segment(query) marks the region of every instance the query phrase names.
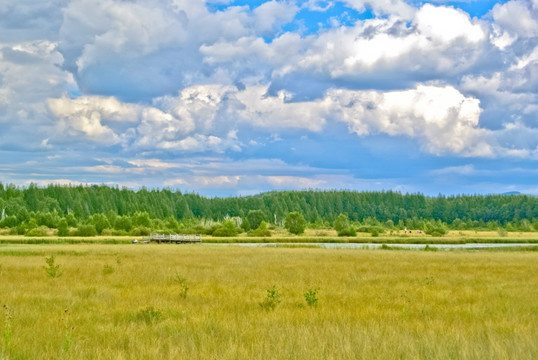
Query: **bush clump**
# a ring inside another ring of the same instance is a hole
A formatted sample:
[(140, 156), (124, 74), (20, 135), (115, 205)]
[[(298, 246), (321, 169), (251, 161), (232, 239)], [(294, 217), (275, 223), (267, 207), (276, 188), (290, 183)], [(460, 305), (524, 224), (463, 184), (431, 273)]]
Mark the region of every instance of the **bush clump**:
[(429, 222), (425, 224), (424, 228), (424, 232), (429, 235), (434, 236), (444, 236), (447, 232), (447, 230), (445, 226), (439, 221), (437, 222)]
[(94, 225), (90, 224), (86, 224), (88, 225), (80, 225), (76, 231), (75, 232), (75, 236), (90, 237), (95, 236), (97, 235), (97, 231)]
[(39, 226), (39, 227), (28, 230), (24, 235), (25, 236), (32, 237), (36, 237), (47, 236), (49, 233), (49, 228), (45, 226)]
[(218, 237), (231, 237), (236, 236), (239, 234), (240, 230), (236, 225), (234, 221), (230, 220), (225, 220), (217, 229), (213, 231), (212, 235)]
[(340, 214), (337, 218), (334, 223), (334, 228), (337, 232), (338, 236), (356, 236), (356, 231), (351, 225), (347, 215), (343, 214)]
[(266, 222), (264, 221), (262, 221), (257, 229), (248, 231), (247, 235), (249, 236), (256, 237), (270, 237), (271, 235), (271, 233), (267, 226)]

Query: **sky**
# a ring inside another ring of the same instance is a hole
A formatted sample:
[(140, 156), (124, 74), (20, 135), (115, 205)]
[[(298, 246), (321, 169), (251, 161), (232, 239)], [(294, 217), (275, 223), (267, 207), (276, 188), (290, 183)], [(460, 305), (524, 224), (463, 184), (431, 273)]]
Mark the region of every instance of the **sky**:
[(538, 0), (483, 1), (347, 0), (48, 0), (0, 0), (0, 183), (20, 186), (58, 184), (101, 184), (131, 188), (168, 188), (210, 196), (245, 196), (273, 190), (329, 189), (454, 195), (519, 192), (538, 196)]

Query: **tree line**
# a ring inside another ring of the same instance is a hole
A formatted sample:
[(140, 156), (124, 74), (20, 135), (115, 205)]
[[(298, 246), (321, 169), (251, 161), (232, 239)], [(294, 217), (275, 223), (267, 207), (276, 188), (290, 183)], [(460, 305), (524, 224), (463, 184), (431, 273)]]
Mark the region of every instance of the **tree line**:
[(425, 223), (441, 223), (454, 229), (506, 227), (523, 231), (534, 231), (534, 224), (538, 229), (538, 197), (525, 195), (488, 195), (426, 196), (422, 194), (404, 194), (392, 191), (372, 192), (340, 191), (277, 191), (242, 197), (211, 198), (192, 193), (183, 193), (179, 190), (142, 188), (138, 190), (106, 186), (71, 186), (51, 185), (42, 188), (33, 184), (26, 187), (0, 183), (0, 228), (18, 228), (23, 232), (35, 225), (58, 229), (61, 223), (69, 228), (92, 223), (97, 230), (109, 228), (130, 232), (133, 228), (176, 227), (182, 225), (192, 228), (196, 224), (201, 226), (233, 219), (239, 227), (252, 211), (258, 212), (265, 223), (283, 226), (289, 213), (299, 213), (310, 227), (331, 227), (342, 213), (356, 228), (361, 225), (405, 228), (423, 228)]

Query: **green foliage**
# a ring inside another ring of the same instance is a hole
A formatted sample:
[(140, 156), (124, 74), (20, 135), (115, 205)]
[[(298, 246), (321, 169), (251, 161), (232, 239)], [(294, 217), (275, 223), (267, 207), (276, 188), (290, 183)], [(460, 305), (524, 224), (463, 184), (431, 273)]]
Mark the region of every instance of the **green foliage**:
[(424, 232), (429, 235), (434, 236), (442, 236), (446, 234), (447, 230), (445, 226), (440, 221), (434, 222), (435, 221), (430, 221), (425, 223), (424, 228)]
[(361, 225), (357, 230), (358, 232), (362, 232), (369, 233), (374, 237), (378, 237), (381, 234), (385, 232), (385, 230), (382, 226), (370, 225)]
[(252, 229), (257, 229), (260, 225), (262, 221), (266, 221), (266, 219), (264, 213), (260, 210), (250, 210), (248, 213), (247, 217), (246, 217), (250, 225), (251, 230)]
[(285, 227), (290, 233), (298, 235), (304, 233), (305, 228), (306, 226), (306, 222), (302, 214), (301, 214), (297, 212), (291, 212), (286, 216), (285, 223)]
[(135, 317), (137, 320), (145, 322), (147, 324), (153, 324), (158, 322), (162, 320), (163, 316), (161, 311), (156, 309), (153, 307), (145, 307), (147, 308), (141, 310), (137, 312)]
[(187, 297), (187, 293), (189, 289), (187, 281), (188, 280), (184, 277), (180, 276), (180, 274), (176, 272), (174, 279), (173, 279), (175, 283), (179, 286), (180, 292), (180, 296), (181, 298), (185, 298)]
[(4, 349), (9, 351), (10, 347), (11, 347), (12, 327), (11, 323), (12, 321), (13, 315), (13, 311), (11, 308), (4, 304), (3, 306), (4, 312), (4, 328), (3, 335), (4, 345)]
[(136, 212), (132, 217), (132, 223), (134, 227), (138, 227), (142, 226), (148, 228), (152, 227), (151, 226), (151, 220), (148, 213), (146, 212)]
[(266, 222), (264, 221), (262, 221), (257, 229), (248, 231), (248, 236), (257, 237), (270, 237), (271, 235), (271, 233), (267, 226)]
[(34, 219), (30, 219), (23, 222), (17, 226), (17, 233), (20, 235), (22, 235), (26, 233), (28, 231), (37, 228), (38, 226), (35, 220)]
[(118, 230), (122, 230), (127, 232), (131, 231), (132, 227), (132, 222), (129, 216), (117, 216), (114, 223), (114, 229)]
[(49, 228), (48, 228), (45, 226), (39, 226), (39, 227), (29, 230), (23, 235), (25, 236), (32, 237), (36, 237), (47, 236), (48, 234)]
[(52, 256), (45, 258), (45, 261), (47, 265), (44, 268), (47, 275), (53, 278), (59, 277), (61, 274), (60, 265), (55, 263), (55, 259), (54, 255), (50, 255)]
[(252, 229), (250, 223), (247, 218), (244, 218), (240, 226), (243, 231), (246, 232), (247, 232)]
[(1, 221), (0, 222), (0, 228), (2, 228), (6, 227), (11, 228), (15, 227), (20, 224), (20, 223), (17, 217), (12, 215), (13, 216), (7, 216)]
[[(347, 214), (351, 223), (369, 226), (378, 226), (391, 230), (395, 223), (399, 229), (424, 229), (424, 221), (440, 221), (447, 227), (458, 230), (485, 229), (495, 231), (502, 226), (508, 231), (538, 231), (538, 197), (524, 195), (450, 196), (427, 197), (421, 194), (403, 194), (395, 192), (312, 191), (276, 191), (252, 196), (209, 199), (194, 193), (185, 194), (167, 189), (149, 191), (144, 188), (137, 191), (105, 186), (67, 186), (51, 185), (43, 188), (32, 184), (24, 189), (11, 185), (3, 186), (6, 190), (0, 192), (0, 207), (5, 210), (6, 217), (0, 223), (0, 227), (17, 228), (17, 233), (22, 234), (38, 226), (46, 226), (52, 229), (57, 227), (64, 216), (70, 228), (77, 228), (79, 223), (93, 223), (98, 233), (109, 227), (129, 232), (133, 226), (151, 228), (155, 219), (164, 220), (163, 229), (175, 230), (175, 220), (183, 222), (194, 217), (198, 221), (202, 219), (215, 220), (229, 217), (241, 217), (249, 222), (241, 225), (244, 231), (258, 228), (261, 219), (266, 221), (282, 223), (288, 213), (300, 212), (313, 228), (326, 227), (326, 223), (334, 223), (339, 214)], [(109, 225), (88, 221), (94, 214), (104, 214)], [(196, 231), (190, 226), (184, 226), (189, 231)], [(271, 217), (263, 219), (263, 215)]]
[(62, 237), (69, 236), (69, 228), (67, 220), (64, 218), (60, 220), (58, 224), (58, 236)]
[(356, 236), (356, 232), (355, 230), (350, 223), (348, 216), (344, 214), (340, 214), (335, 221), (333, 226), (334, 228), (337, 232), (338, 236)]
[(278, 289), (273, 284), (273, 288), (267, 289), (265, 298), (260, 304), (261, 307), (267, 310), (274, 310), (281, 302), (281, 295)]
[(92, 224), (87, 224), (85, 225), (80, 225), (76, 231), (75, 232), (75, 236), (90, 237), (95, 236), (97, 235), (97, 231), (94, 225)]
[(109, 275), (115, 272), (115, 271), (114, 267), (108, 264), (105, 264), (103, 270), (103, 275)]
[(138, 226), (131, 229), (131, 230), (129, 233), (129, 235), (134, 236), (147, 236), (151, 234), (151, 229), (150, 229), (147, 227), (142, 226)]
[(213, 231), (212, 235), (218, 237), (231, 237), (236, 236), (238, 235), (240, 231), (234, 221), (230, 220), (225, 220), (217, 229)]
[(304, 293), (304, 297), (306, 302), (308, 306), (313, 307), (318, 305), (318, 297), (317, 299), (318, 290), (316, 289), (309, 289)]
[(76, 227), (78, 226), (78, 222), (75, 216), (71, 213), (68, 213), (65, 218), (69, 227)]
[(98, 235), (100, 235), (104, 229), (112, 227), (111, 226), (107, 218), (104, 214), (98, 213), (99, 214), (95, 214), (90, 217), (89, 223), (94, 225)]

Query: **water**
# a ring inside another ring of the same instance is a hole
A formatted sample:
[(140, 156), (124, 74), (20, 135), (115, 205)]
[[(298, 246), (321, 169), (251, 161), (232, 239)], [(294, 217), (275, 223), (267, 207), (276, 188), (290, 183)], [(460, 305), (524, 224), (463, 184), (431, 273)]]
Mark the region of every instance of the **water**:
[(315, 246), (325, 248), (340, 248), (363, 249), (374, 249), (381, 248), (382, 246), (398, 248), (413, 249), (424, 249), (427, 245), (429, 248), (444, 249), (476, 249), (499, 248), (521, 247), (538, 246), (538, 244), (522, 243), (477, 243), (455, 244), (386, 244), (360, 243), (227, 243), (218, 245), (233, 245), (250, 247), (279, 246)]

